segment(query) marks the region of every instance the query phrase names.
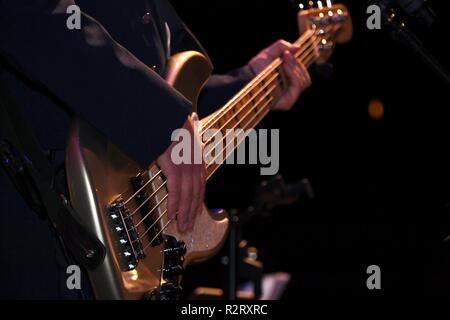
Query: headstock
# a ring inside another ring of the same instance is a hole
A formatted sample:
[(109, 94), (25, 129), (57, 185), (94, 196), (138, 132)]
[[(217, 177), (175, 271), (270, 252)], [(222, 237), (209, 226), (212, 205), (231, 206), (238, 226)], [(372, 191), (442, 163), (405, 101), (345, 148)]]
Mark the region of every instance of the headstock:
[(331, 0), (327, 0), (324, 6), (324, 1), (317, 1), (317, 8), (310, 8), (314, 1), (309, 1), (309, 7), (307, 10), (305, 5), (299, 3), (299, 9), (301, 9), (298, 15), (298, 22), (300, 31), (302, 34), (309, 30), (316, 30), (316, 34), (321, 40), (319, 47), (320, 58), (316, 62), (319, 64), (323, 64), (330, 58), (336, 44), (344, 43), (348, 42), (352, 39), (353, 31), (352, 19), (348, 10), (343, 4), (331, 4)]

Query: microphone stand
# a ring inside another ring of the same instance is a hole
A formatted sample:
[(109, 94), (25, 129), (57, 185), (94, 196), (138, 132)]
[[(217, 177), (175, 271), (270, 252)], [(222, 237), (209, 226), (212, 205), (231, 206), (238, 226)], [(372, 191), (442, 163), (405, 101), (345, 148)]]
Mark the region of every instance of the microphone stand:
[(271, 211), (278, 206), (289, 205), (303, 199), (313, 200), (315, 196), (313, 188), (309, 180), (304, 179), (293, 185), (288, 185), (281, 176), (277, 176), (267, 181), (263, 182), (256, 192), (254, 200), (254, 205), (242, 212), (235, 209), (230, 211), (230, 228), (228, 240), (227, 275), (228, 276), (224, 284), (224, 298), (231, 300), (237, 300), (237, 282), (238, 278), (245, 278), (250, 280), (254, 285), (254, 298), (259, 299), (262, 294), (262, 288), (263, 268), (261, 263), (255, 258), (251, 258), (252, 255), (257, 255), (254, 248), (249, 248), (246, 241), (242, 240), (242, 227), (254, 217), (258, 215), (265, 216), (269, 216)]

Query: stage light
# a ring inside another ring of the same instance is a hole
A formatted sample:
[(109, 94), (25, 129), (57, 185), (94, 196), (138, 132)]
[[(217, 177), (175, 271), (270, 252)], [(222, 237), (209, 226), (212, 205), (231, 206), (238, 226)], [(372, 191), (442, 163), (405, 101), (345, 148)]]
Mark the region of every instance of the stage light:
[(377, 99), (373, 99), (369, 102), (368, 111), (370, 116), (372, 120), (378, 121), (383, 119), (385, 111), (384, 108), (384, 106), (381, 100)]

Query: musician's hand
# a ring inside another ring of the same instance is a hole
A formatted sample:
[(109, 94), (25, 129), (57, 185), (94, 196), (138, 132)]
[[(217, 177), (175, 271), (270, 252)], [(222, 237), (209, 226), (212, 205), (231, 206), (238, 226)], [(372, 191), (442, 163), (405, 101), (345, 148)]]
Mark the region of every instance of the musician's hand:
[(311, 79), (308, 71), (305, 66), (296, 59), (293, 55), (299, 51), (300, 47), (285, 41), (280, 40), (262, 51), (249, 62), (249, 65), (256, 75), (261, 72), (271, 63), (277, 58), (280, 57), (283, 61), (283, 72), (286, 78), (287, 86), (281, 91), (276, 93), (276, 102), (273, 108), (275, 110), (279, 110), (286, 111), (291, 109), (302, 93), (305, 90), (311, 85)]
[[(168, 213), (169, 219), (177, 219), (178, 228), (180, 232), (191, 231), (194, 225), (196, 215), (200, 213), (203, 208), (206, 178), (205, 164), (195, 164), (191, 161), (192, 164), (182, 164), (178, 165), (174, 164), (172, 157), (172, 149), (179, 143), (183, 143), (183, 141), (179, 142), (173, 142), (171, 146), (158, 158), (157, 163), (167, 180), (168, 196)], [(183, 128), (190, 132), (191, 137), (194, 137), (191, 142), (191, 156), (200, 151), (203, 156), (203, 147), (199, 136), (190, 117), (186, 122)]]

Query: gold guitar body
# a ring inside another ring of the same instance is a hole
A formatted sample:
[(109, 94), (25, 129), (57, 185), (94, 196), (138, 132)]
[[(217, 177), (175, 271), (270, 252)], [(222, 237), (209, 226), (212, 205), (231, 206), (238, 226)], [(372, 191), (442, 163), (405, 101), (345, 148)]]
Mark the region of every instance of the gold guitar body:
[[(178, 286), (183, 269), (189, 264), (205, 260), (217, 253), (225, 239), (228, 227), (228, 220), (223, 212), (213, 213), (204, 208), (197, 218), (193, 232), (181, 234), (177, 231), (176, 224), (168, 220), (166, 202), (168, 195), (163, 178), (159, 177), (160, 169), (154, 164), (147, 168), (141, 167), (117, 148), (103, 135), (82, 120), (74, 120), (68, 139), (66, 154), (66, 169), (71, 202), (86, 228), (98, 237), (106, 249), (106, 256), (100, 266), (90, 272), (90, 277), (96, 297), (100, 299), (165, 299), (177, 297), (179, 290)], [(299, 26), (303, 34), (297, 42), (303, 48), (295, 55), (299, 61), (308, 66), (315, 61), (322, 63), (328, 59), (336, 43), (348, 42), (352, 35), (351, 17), (345, 6), (337, 4), (330, 7), (302, 11), (299, 15)], [(274, 98), (271, 94), (277, 85), (272, 83), (281, 76), (276, 71), (282, 60), (277, 59), (217, 112), (201, 122), (199, 128), (210, 128), (212, 124), (218, 124), (221, 129), (225, 123), (230, 129), (255, 127), (269, 110)], [(209, 60), (199, 53), (190, 51), (178, 54), (168, 62), (166, 81), (192, 102), (195, 110), (198, 95), (211, 73), (212, 68)], [(211, 175), (218, 167), (212, 166)], [(148, 141), (150, 149), (152, 141)]]
[[(185, 253), (179, 259), (183, 267), (193, 263), (205, 260), (217, 253), (225, 239), (228, 227), (228, 220), (223, 212), (212, 213), (205, 207), (198, 217), (193, 231), (185, 234), (179, 234), (175, 223), (171, 223), (163, 213), (165, 208), (164, 196), (168, 196), (162, 178), (157, 178), (142, 191), (147, 195), (156, 194), (156, 199), (164, 204), (156, 212), (163, 218), (153, 221), (161, 232), (157, 244), (153, 244), (150, 236), (144, 236), (139, 246), (145, 249), (145, 255), (131, 263), (124, 254), (129, 254), (121, 246), (121, 240), (125, 243), (128, 239), (123, 240), (117, 230), (126, 229), (128, 223), (138, 225), (145, 215), (145, 211), (141, 209), (135, 215), (129, 214), (139, 208), (139, 202), (132, 200), (123, 207), (120, 212), (122, 224), (118, 225), (111, 217), (117, 217), (112, 210), (117, 203), (123, 204), (133, 193), (130, 182), (138, 176), (145, 182), (150, 180), (159, 170), (154, 164), (149, 168), (143, 168), (123, 153), (104, 136), (88, 124), (78, 119), (73, 122), (68, 139), (66, 154), (66, 169), (71, 202), (87, 229), (96, 235), (106, 248), (106, 257), (100, 266), (88, 273), (97, 299), (141, 299), (146, 297), (152, 299), (169, 299), (177, 288), (181, 273), (171, 274), (168, 269), (177, 267), (168, 263), (169, 259), (167, 253), (181, 243), (185, 243)], [(211, 65), (204, 56), (196, 52), (185, 52), (172, 57), (168, 65), (167, 81), (195, 104), (199, 93), (211, 72)], [(142, 225), (136, 228), (138, 235), (145, 235), (146, 229)], [(147, 143), (151, 149), (151, 141)]]

